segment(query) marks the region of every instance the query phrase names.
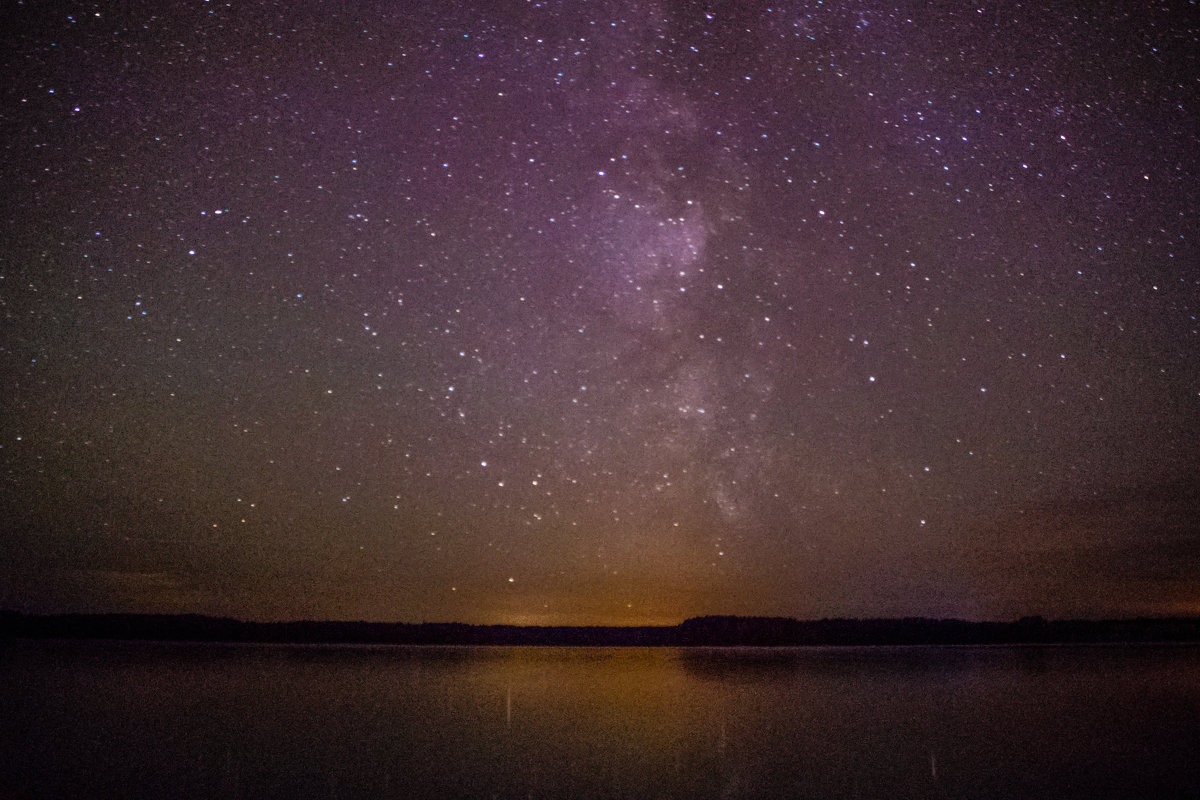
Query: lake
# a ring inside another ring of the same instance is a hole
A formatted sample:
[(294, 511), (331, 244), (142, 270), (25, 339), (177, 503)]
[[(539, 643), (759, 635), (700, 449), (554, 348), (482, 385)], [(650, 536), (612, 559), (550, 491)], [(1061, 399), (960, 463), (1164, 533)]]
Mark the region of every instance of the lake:
[(1123, 798), (1200, 796), (1200, 646), (1144, 646), (711, 649), (304, 646), (17, 640), (0, 643), (0, 797), (545, 798)]

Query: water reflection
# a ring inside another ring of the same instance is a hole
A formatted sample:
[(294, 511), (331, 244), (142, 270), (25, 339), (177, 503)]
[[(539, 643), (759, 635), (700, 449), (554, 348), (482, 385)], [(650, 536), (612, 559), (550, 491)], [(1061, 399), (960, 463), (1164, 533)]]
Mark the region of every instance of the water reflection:
[(316, 647), (18, 642), (0, 652), (0, 751), (10, 755), (0, 780), (0, 797), (549, 797), (1094, 797), (1183, 796), (1200, 786), (1200, 650), (1193, 648), (903, 648), (746, 650)]

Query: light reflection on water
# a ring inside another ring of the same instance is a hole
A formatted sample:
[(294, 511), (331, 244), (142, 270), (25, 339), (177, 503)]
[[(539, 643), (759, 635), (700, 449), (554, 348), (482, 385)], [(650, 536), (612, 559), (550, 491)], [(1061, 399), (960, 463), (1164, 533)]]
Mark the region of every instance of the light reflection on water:
[(751, 649), (311, 647), (85, 642), (0, 642), (0, 753), (0, 797), (408, 797), (422, 798), (1095, 797), (1200, 796), (1200, 647), (843, 648)]

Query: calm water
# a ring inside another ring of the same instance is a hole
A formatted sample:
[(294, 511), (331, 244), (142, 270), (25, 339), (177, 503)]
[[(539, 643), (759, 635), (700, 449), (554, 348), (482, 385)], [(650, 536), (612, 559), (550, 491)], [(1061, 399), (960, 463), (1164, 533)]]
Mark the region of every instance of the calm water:
[(682, 798), (863, 797), (879, 798), (1200, 797), (1200, 647), (1039, 647), (735, 650), (229, 646), (100, 642), (0, 642), (0, 797)]

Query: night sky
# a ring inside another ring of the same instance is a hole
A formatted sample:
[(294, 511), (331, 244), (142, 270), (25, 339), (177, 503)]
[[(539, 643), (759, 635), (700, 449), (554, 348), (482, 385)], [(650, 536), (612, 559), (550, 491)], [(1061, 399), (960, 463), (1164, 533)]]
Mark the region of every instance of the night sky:
[(193, 612), (256, 619), (313, 618), (571, 624), (673, 623), (703, 613), (827, 616), (1120, 616), (1200, 613), (1200, 11), (1194, 3), (589, 3), (528, 1), (342, 4), (148, 1), (115, 4), (5, 3), (2, 18), (0, 250), (0, 606), (23, 611)]

